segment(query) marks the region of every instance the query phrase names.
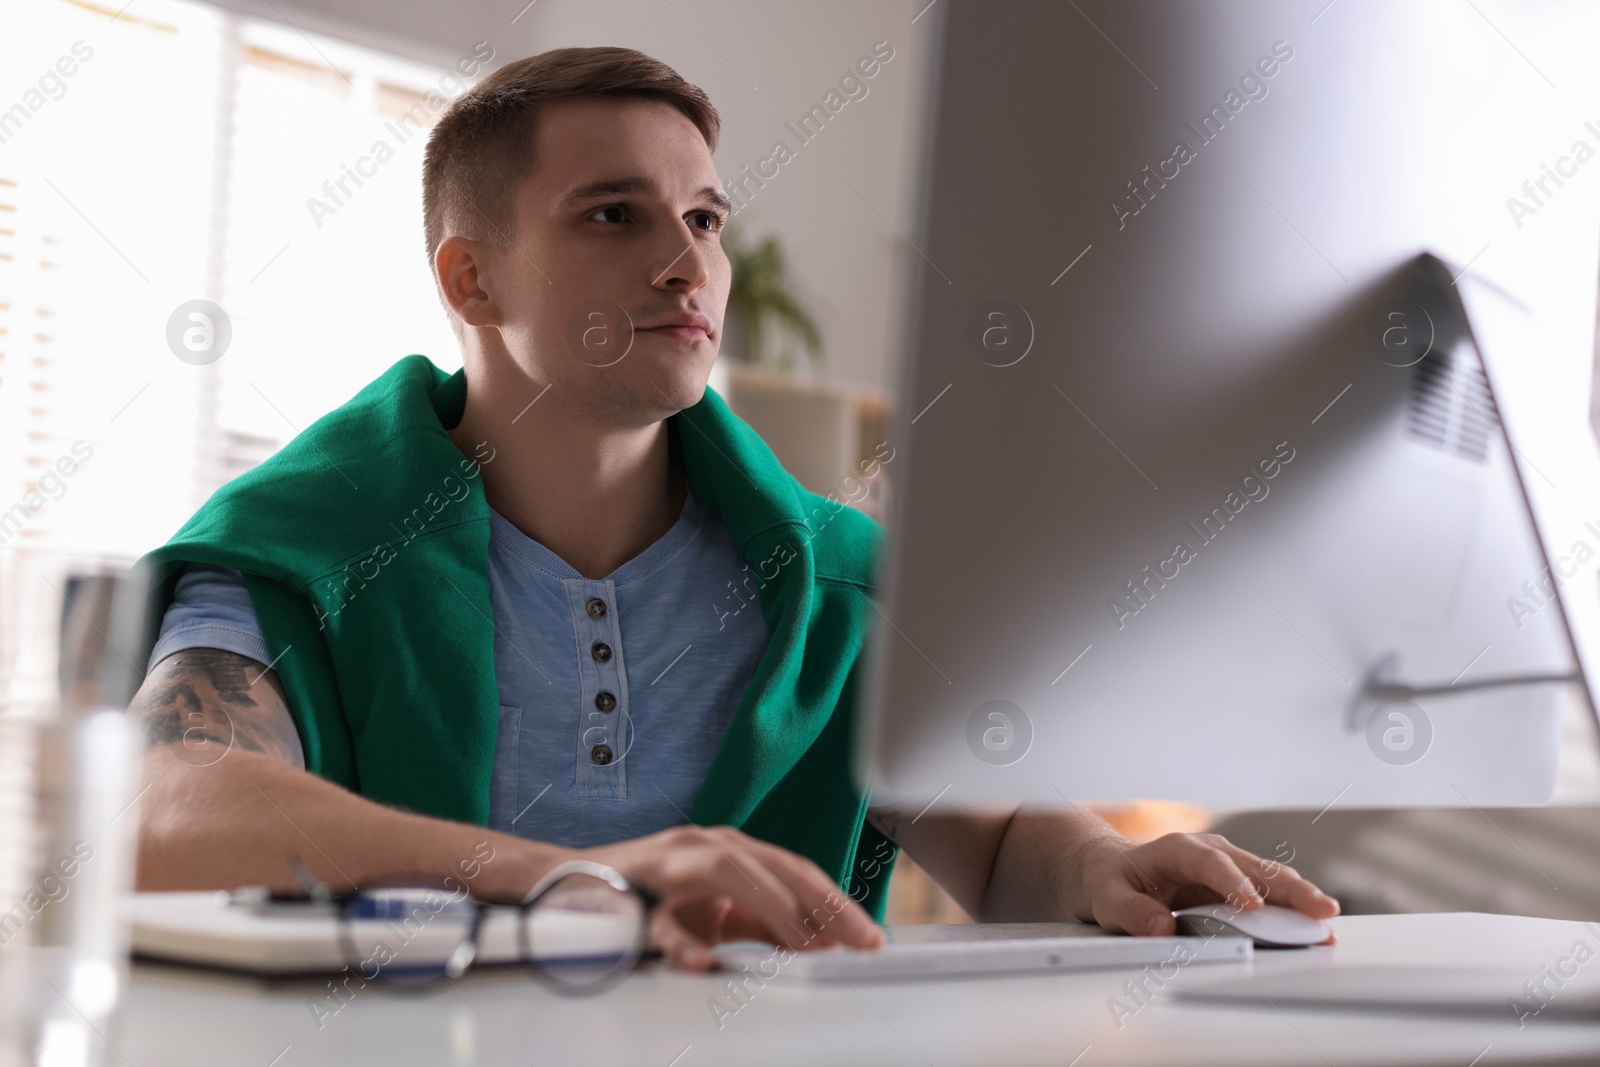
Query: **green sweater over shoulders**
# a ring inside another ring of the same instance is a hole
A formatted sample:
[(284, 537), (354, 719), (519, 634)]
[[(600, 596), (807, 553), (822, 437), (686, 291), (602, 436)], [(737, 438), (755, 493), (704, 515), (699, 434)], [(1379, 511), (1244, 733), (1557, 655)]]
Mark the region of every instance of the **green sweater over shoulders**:
[[(164, 608), (184, 561), (223, 565), (241, 571), (302, 740), (308, 769), (375, 801), (437, 817), (485, 826), (499, 715), (488, 572), (489, 513), (479, 473), (482, 465), (507, 461), (486, 441), (466, 456), (447, 435), (461, 419), (466, 397), (465, 372), (446, 374), (423, 355), (410, 355), (292, 440), (271, 459), (222, 486), (165, 545), (149, 553)], [(893, 853), (886, 839), (865, 821), (866, 798), (852, 780), (850, 755), (880, 528), (873, 520), (836, 500), (810, 492), (785, 471), (765, 443), (708, 388), (699, 403), (667, 420), (672, 443), (695, 497), (722, 520), (752, 573), (770, 638), (689, 814), (693, 823), (729, 825), (809, 857), (881, 920)]]

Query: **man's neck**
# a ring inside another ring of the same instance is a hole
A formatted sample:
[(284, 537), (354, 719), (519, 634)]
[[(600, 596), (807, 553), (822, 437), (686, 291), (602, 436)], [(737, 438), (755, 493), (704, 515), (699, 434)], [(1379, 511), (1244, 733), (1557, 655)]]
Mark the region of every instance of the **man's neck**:
[(479, 441), (490, 441), (496, 452), (493, 460), (480, 468), (487, 502), (518, 529), (556, 554), (586, 578), (601, 579), (644, 551), (671, 528), (681, 514), (688, 487), (682, 471), (669, 460), (668, 429), (665, 421), (634, 429), (599, 426), (559, 400), (554, 387), (529, 407), (526, 380), (518, 380), (519, 388), (498, 388), (469, 376), (463, 417), (450, 436), (469, 457)]

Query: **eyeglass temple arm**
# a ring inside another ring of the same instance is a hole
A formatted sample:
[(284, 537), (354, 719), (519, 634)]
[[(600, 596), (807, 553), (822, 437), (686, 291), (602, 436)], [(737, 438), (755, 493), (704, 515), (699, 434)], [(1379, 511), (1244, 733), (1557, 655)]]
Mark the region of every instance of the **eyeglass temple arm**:
[(525, 906), (532, 904), (563, 878), (575, 874), (585, 874), (604, 881), (619, 892), (637, 891), (649, 900), (654, 898), (638, 887), (633, 886), (622, 874), (610, 866), (587, 860), (570, 860), (558, 864), (538, 880), (520, 902)]
[(286, 857), (286, 864), (301, 890), (311, 899), (318, 902), (327, 902), (332, 900), (334, 896), (331, 887), (316, 877), (294, 852)]

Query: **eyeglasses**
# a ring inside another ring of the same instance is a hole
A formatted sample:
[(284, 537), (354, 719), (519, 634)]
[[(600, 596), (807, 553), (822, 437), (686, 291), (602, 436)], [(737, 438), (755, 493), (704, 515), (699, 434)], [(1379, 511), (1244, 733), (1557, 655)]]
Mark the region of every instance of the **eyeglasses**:
[(598, 994), (621, 982), (646, 955), (648, 918), (655, 896), (629, 882), (613, 868), (583, 859), (558, 864), (535, 884), (518, 904), (497, 904), (471, 898), (465, 884), (453, 879), (399, 878), (339, 893), (314, 877), (295, 856), (289, 864), (307, 897), (336, 910), (340, 953), (347, 968), (364, 981), (380, 981), (392, 987), (417, 986), (458, 978), (476, 963), (518, 963), (556, 993), (578, 996)]

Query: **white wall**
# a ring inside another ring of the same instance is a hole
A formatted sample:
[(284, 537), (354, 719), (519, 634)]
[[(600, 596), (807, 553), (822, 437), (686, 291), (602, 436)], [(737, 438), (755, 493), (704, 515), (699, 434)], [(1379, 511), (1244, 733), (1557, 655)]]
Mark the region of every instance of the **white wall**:
[[(911, 134), (918, 128), (933, 17), (912, 21), (925, 6), (920, 0), (807, 0), (802, 4), (756, 4), (731, 0), (539, 0), (519, 16), (516, 0), (478, 0), (400, 7), (377, 0), (305, 0), (297, 4), (259, 0), (217, 0), (223, 7), (434, 62), (451, 63), (482, 39), (494, 46), (496, 65), (555, 47), (604, 44), (637, 48), (663, 60), (708, 92), (723, 117), (723, 135), (715, 157), (725, 183), (770, 154), (775, 140), (786, 140), (796, 157), (752, 197), (736, 221), (751, 237), (776, 232), (789, 249), (791, 266), (824, 329), (828, 380), (885, 392), (894, 382), (891, 365), (900, 319), (898, 271), (916, 253), (894, 229), (911, 233)], [(866, 97), (845, 105), (821, 134), (804, 146), (785, 126), (819, 103), (849, 67), (882, 40), (893, 48), (893, 57), (869, 83)]]

